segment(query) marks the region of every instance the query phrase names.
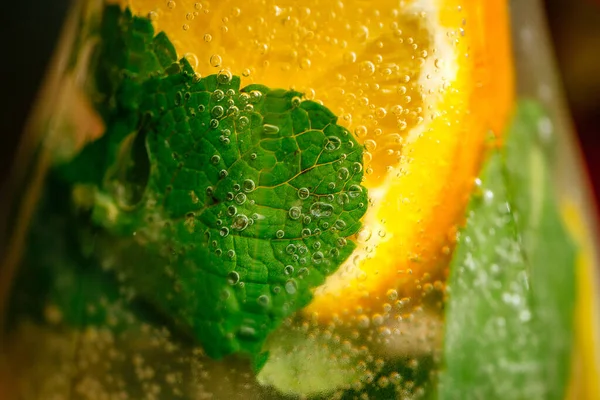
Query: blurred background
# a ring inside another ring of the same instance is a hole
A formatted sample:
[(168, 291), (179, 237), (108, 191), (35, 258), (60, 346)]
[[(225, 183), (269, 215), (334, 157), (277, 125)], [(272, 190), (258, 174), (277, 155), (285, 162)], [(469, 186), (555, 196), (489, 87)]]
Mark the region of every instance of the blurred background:
[[(0, 72), (1, 76), (0, 109), (0, 187), (10, 169), (13, 154), (37, 91), (43, 79), (46, 66), (49, 61), (66, 14), (69, 0), (21, 0), (7, 3), (0, 14)], [(600, 198), (600, 0), (545, 0), (548, 20), (564, 88), (593, 184), (596, 198)]]

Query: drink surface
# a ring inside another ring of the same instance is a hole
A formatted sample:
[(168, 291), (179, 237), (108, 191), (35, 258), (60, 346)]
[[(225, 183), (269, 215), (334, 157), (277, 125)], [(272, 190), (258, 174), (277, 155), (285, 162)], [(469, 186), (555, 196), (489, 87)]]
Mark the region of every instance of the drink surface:
[[(461, 394), (476, 398), (562, 398), (568, 378), (572, 326), (574, 247), (558, 212), (548, 173), (553, 146), (537, 133), (548, 117), (536, 103), (513, 101), (511, 52), (506, 3), (499, 1), (414, 0), (395, 3), (358, 1), (130, 1), (88, 9), (88, 27), (80, 40), (75, 63), (89, 66), (81, 90), (101, 127), (99, 136), (84, 138), (76, 127), (65, 135), (80, 136), (70, 155), (55, 156), (32, 228), (19, 277), (10, 316), (13, 360), (28, 358), (28, 339), (45, 344), (35, 353), (37, 367), (17, 362), (24, 380), (42, 381), (29, 398), (115, 396), (138, 398), (296, 398), (455, 398)], [(540, 338), (541, 326), (554, 332)], [(551, 250), (539, 243), (557, 243)]]

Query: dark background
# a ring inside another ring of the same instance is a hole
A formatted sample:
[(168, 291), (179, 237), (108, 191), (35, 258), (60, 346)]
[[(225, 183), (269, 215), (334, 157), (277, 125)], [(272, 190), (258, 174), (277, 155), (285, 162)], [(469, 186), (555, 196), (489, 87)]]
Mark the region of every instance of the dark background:
[[(14, 152), (29, 111), (42, 80), (67, 10), (68, 0), (22, 0), (10, 2), (3, 6), (0, 17), (0, 186), (10, 169)], [(555, 50), (567, 98), (584, 153), (597, 198), (600, 194), (600, 0), (546, 0), (547, 13)]]

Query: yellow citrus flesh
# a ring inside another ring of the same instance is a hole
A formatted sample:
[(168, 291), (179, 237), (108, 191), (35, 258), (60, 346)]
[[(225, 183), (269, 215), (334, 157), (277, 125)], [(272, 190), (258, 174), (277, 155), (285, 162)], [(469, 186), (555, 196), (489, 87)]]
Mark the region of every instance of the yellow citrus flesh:
[(364, 228), (357, 236), (358, 248), (348, 261), (315, 292), (315, 298), (305, 311), (324, 322), (337, 318), (352, 318), (357, 312), (379, 312), (388, 300), (408, 296), (418, 296), (428, 281), (442, 280), (453, 245), (454, 233), (459, 225), (484, 153), (485, 140), (490, 131), (498, 134), (502, 130), (512, 103), (512, 76), (506, 0), (417, 0), (396, 2), (353, 0), (304, 0), (189, 1), (121, 0), (121, 4), (130, 6), (135, 14), (150, 16), (157, 31), (165, 31), (176, 47), (179, 56), (185, 56), (202, 76), (213, 74), (225, 69), (242, 77), (242, 84), (259, 83), (272, 87), (294, 88), (305, 93), (306, 97), (320, 101), (340, 117), (339, 122), (352, 131), (365, 146), (365, 186), (369, 189), (370, 205), (363, 222)]

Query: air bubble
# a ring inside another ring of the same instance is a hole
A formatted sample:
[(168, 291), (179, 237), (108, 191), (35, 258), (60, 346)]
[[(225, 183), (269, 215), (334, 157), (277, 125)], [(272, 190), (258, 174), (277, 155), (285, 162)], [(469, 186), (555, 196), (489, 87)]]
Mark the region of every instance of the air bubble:
[(243, 214), (239, 214), (234, 217), (231, 227), (235, 230), (238, 231), (242, 231), (247, 228), (249, 224), (249, 220), (247, 216)]
[(311, 230), (309, 228), (306, 228), (302, 229), (301, 233), (303, 237), (306, 237), (311, 235)]
[(219, 72), (217, 76), (217, 82), (220, 84), (228, 84), (231, 82), (232, 78), (232, 74), (229, 70), (225, 69), (220, 71)]
[(324, 146), (323, 146), (325, 150), (331, 152), (337, 150), (341, 147), (341, 141), (338, 137), (334, 136), (328, 136), (325, 140)]
[(313, 263), (318, 264), (320, 264), (323, 260), (324, 256), (322, 252), (320, 251), (318, 251), (313, 254), (312, 259)]
[(334, 209), (332, 205), (324, 202), (314, 202), (310, 207), (310, 213), (316, 218), (330, 217), (333, 213)]
[(279, 127), (269, 124), (264, 124), (263, 127), (263, 133), (267, 134), (274, 135), (279, 133)]
[(374, 74), (375, 70), (375, 65), (370, 61), (363, 61), (360, 65), (359, 67), (359, 71), (361, 75), (366, 76), (370, 76)]
[(276, 237), (280, 239), (284, 237), (285, 236), (285, 232), (282, 230), (278, 230), (276, 233)]
[(295, 294), (297, 291), (297, 285), (295, 281), (293, 280), (288, 280), (285, 284), (285, 289), (288, 294)]
[(301, 209), (298, 207), (294, 206), (289, 209), (288, 214), (289, 215), (291, 219), (296, 220), (301, 217)]
[(307, 188), (303, 187), (299, 189), (298, 190), (298, 197), (301, 199), (306, 199), (310, 196), (310, 192)]
[(171, 0), (167, 2), (167, 7), (170, 9), (174, 9), (176, 5), (175, 1)]
[(361, 126), (356, 127), (354, 132), (357, 137), (362, 137), (366, 136), (367, 132), (367, 128), (365, 126), (361, 125)]
[(216, 165), (220, 162), (220, 158), (221, 159), (219, 155), (213, 155), (210, 160), (212, 164)]
[(262, 97), (262, 93), (260, 91), (256, 90), (252, 90), (250, 93), (250, 98), (253, 103), (259, 102)]
[(348, 194), (350, 197), (351, 198), (355, 198), (359, 197), (362, 192), (362, 188), (358, 185), (351, 185), (348, 190)]
[(246, 195), (243, 193), (238, 193), (235, 197), (235, 202), (239, 205), (240, 205), (244, 204), (247, 199)]
[(242, 128), (246, 127), (249, 123), (249, 119), (245, 116), (241, 116), (237, 121), (240, 127)]
[(284, 269), (284, 273), (287, 275), (292, 275), (294, 271), (294, 267), (291, 265), (287, 265)]
[(299, 65), (301, 69), (305, 70), (310, 69), (311, 65), (311, 60), (307, 58), (301, 58), (299, 62)]
[(228, 175), (228, 174), (227, 170), (221, 170), (219, 173), (219, 178), (223, 179), (227, 177)]
[(237, 208), (234, 206), (230, 206), (227, 208), (227, 212), (229, 216), (233, 216), (237, 214)]
[(336, 229), (341, 230), (345, 229), (347, 225), (345, 221), (339, 219), (335, 221), (334, 226)]
[(296, 245), (292, 244), (289, 244), (286, 248), (286, 252), (289, 254), (293, 254), (295, 253), (297, 249)]
[(218, 54), (214, 54), (210, 57), (209, 62), (212, 67), (220, 67), (222, 62), (222, 58)]
[(223, 100), (225, 96), (225, 93), (220, 89), (216, 89), (212, 94), (212, 99), (217, 102), (219, 102)]
[(264, 307), (268, 306), (270, 304), (270, 300), (269, 296), (262, 294), (264, 295), (260, 295), (257, 299), (258, 304)]
[[(212, 114), (213, 118), (219, 118), (223, 116), (224, 114), (224, 110), (222, 106), (218, 105), (214, 107), (213, 107), (211, 111), (211, 116)], [(212, 120), (211, 123), (212, 125)]]
[(249, 193), (255, 190), (256, 186), (254, 181), (250, 179), (243, 180), (242, 187), (244, 191), (244, 192)]
[(349, 178), (350, 174), (349, 170), (347, 168), (343, 167), (338, 171), (338, 179), (345, 181), (346, 180)]
[(231, 271), (227, 276), (228, 283), (231, 285), (234, 285), (238, 283), (240, 279), (240, 277), (239, 273), (235, 271)]
[(229, 229), (226, 227), (224, 227), (220, 229), (220, 232), (219, 232), (222, 237), (227, 237), (229, 233)]

